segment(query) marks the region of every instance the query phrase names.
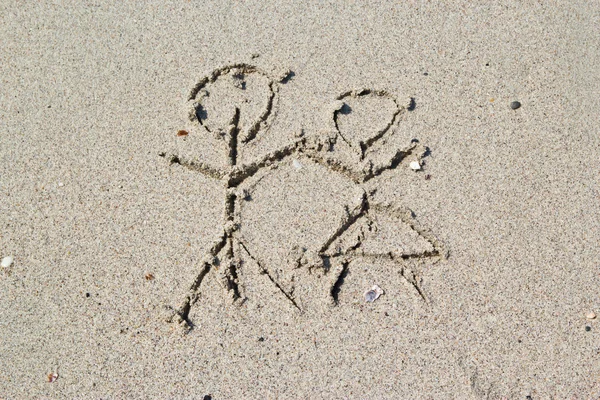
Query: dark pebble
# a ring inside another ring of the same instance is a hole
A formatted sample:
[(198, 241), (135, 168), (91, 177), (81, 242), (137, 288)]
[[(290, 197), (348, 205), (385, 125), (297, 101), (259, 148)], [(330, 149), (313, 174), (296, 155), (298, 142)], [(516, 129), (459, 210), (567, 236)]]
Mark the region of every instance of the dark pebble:
[(585, 330), (589, 332), (590, 330), (591, 332), (591, 326), (587, 326), (586, 325)]
[(258, 341), (261, 342), (263, 342), (265, 340), (264, 337), (259, 337)]
[(510, 105), (511, 109), (515, 110), (521, 107), (521, 103), (517, 101), (512, 101)]
[(90, 297), (90, 293), (86, 293), (86, 297)]

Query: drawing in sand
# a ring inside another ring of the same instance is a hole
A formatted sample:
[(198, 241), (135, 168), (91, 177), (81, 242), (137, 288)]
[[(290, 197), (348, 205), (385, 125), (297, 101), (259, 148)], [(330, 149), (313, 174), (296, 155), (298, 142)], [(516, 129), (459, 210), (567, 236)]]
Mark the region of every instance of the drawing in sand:
[[(277, 114), (280, 86), (289, 80), (288, 74), (276, 79), (257, 67), (241, 63), (217, 69), (198, 83), (189, 95), (190, 117), (195, 129), (177, 138), (181, 150), (178, 154), (160, 153), (168, 160), (222, 182), (224, 189), (224, 213), (221, 230), (199, 265), (197, 273), (181, 306), (173, 310), (171, 319), (191, 328), (190, 310), (198, 302), (203, 281), (208, 274), (215, 273), (234, 303), (243, 304), (247, 298), (243, 279), (244, 260), (251, 260), (287, 300), (302, 313), (306, 308), (307, 294), (297, 290), (300, 281), (309, 275), (327, 281), (326, 298), (334, 306), (351, 264), (365, 260), (372, 262), (392, 262), (422, 299), (427, 302), (427, 297), (419, 285), (418, 265), (430, 264), (446, 256), (446, 251), (433, 234), (419, 224), (410, 210), (400, 205), (378, 204), (373, 201), (374, 190), (365, 185), (383, 173), (400, 167), (408, 173), (414, 173), (407, 163), (421, 163), (428, 149), (413, 139), (402, 149), (392, 148), (387, 141), (396, 131), (401, 118), (411, 104), (401, 105), (395, 97), (386, 91), (365, 89), (346, 92), (337, 97), (329, 111), (331, 127), (316, 134), (297, 133), (289, 144), (260, 156), (247, 157), (244, 151), (268, 132)], [(332, 180), (338, 181), (337, 188), (342, 188), (343, 203), (328, 208), (338, 210), (320, 218), (334, 218), (335, 230), (327, 232), (313, 228), (310, 222), (319, 210), (294, 210), (298, 215), (297, 235), (288, 235), (287, 229), (257, 234), (246, 230), (247, 221), (276, 217), (281, 205), (268, 201), (269, 191), (282, 183), (293, 183), (289, 196), (294, 197), (293, 190), (308, 190), (314, 198), (330, 199), (328, 192)], [(222, 152), (222, 163), (218, 165), (205, 159), (203, 153)]]

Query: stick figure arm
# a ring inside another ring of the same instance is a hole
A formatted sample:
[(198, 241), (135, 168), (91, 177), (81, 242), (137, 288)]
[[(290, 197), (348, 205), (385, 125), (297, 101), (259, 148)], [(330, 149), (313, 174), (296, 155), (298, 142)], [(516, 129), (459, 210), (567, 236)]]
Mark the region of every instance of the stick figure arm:
[(213, 167), (208, 164), (198, 160), (190, 160), (183, 158), (176, 154), (171, 152), (162, 152), (158, 154), (167, 160), (171, 164), (177, 164), (182, 166), (186, 168), (200, 173), (208, 177), (221, 180), (227, 173), (219, 169)]

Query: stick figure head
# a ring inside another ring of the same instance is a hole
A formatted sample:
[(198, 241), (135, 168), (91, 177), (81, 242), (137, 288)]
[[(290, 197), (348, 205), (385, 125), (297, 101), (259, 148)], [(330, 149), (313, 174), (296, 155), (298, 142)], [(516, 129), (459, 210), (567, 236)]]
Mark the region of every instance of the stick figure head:
[(268, 74), (256, 67), (248, 64), (235, 64), (218, 69), (203, 79), (194, 87), (189, 97), (190, 109), (189, 115), (191, 120), (203, 126), (207, 131), (224, 137), (234, 126), (239, 143), (244, 144), (253, 140), (260, 131), (266, 129), (272, 121), (272, 113), (277, 101), (277, 83)]
[(398, 135), (400, 118), (408, 108), (408, 102), (404, 106), (391, 94), (384, 90), (361, 89), (345, 92), (338, 96), (330, 109), (332, 115), (333, 129), (322, 142), (326, 142), (324, 157), (328, 163), (345, 172), (357, 182), (363, 182), (377, 176), (383, 171), (394, 166), (394, 163), (401, 159), (403, 154), (415, 147), (404, 135)]

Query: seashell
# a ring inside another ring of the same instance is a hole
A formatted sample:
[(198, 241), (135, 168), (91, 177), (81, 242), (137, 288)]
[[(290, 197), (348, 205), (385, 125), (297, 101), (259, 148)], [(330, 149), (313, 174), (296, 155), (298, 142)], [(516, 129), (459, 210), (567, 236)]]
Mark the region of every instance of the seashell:
[(54, 383), (58, 378), (58, 373), (49, 373), (47, 376), (47, 382), (50, 383)]
[(412, 170), (416, 171), (421, 169), (421, 166), (419, 162), (417, 161), (411, 161), (409, 165)]
[(4, 268), (7, 268), (11, 266), (13, 262), (13, 257), (9, 256), (5, 257), (4, 257), (0, 263), (0, 266)]
[(368, 291), (364, 294), (365, 297), (365, 301), (371, 303), (378, 299), (384, 292), (379, 286), (375, 285)]
[(586, 316), (587, 319), (592, 320), (596, 318), (596, 313), (593, 311), (591, 311), (587, 313)]

